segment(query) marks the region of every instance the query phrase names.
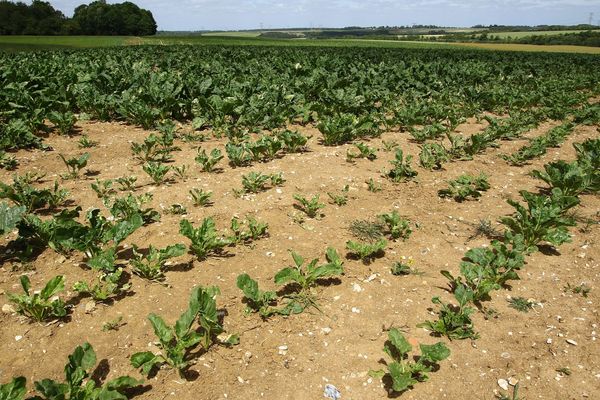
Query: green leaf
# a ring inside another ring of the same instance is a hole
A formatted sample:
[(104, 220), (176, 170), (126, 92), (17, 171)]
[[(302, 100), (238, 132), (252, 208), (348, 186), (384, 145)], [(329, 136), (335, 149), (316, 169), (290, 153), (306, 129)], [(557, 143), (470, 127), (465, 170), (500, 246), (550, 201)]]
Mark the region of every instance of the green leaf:
[(246, 297), (253, 301), (258, 302), (259, 300), (259, 290), (258, 283), (249, 276), (249, 275), (245, 273), (238, 276), (236, 283), (237, 287), (243, 292)]
[(173, 331), (169, 328), (161, 317), (153, 313), (151, 313), (148, 317), (153, 327), (154, 331), (156, 335), (159, 339), (161, 343), (166, 344), (170, 342), (173, 338)]
[(434, 363), (446, 359), (450, 355), (450, 351), (443, 342), (438, 342), (437, 344), (431, 345), (420, 344), (421, 355), (421, 359), (429, 362)]
[(140, 352), (133, 354), (130, 358), (131, 365), (135, 368), (139, 368), (143, 365), (155, 359), (155, 357), (154, 353), (147, 351), (145, 352)]
[(0, 235), (3, 235), (9, 233), (16, 228), (17, 223), (20, 221), (26, 210), (26, 206), (14, 207), (9, 207), (6, 203), (2, 202), (0, 205)]
[(286, 267), (277, 273), (274, 278), (274, 282), (279, 285), (288, 283), (289, 282), (293, 282), (300, 283), (303, 278), (299, 271), (297, 269), (290, 267)]
[(11, 382), (6, 384), (0, 385), (0, 400), (22, 400), (27, 392), (26, 385), (26, 378), (22, 377), (16, 377), (18, 378), (13, 378)]
[(382, 379), (386, 374), (385, 370), (381, 369), (379, 370), (369, 370), (368, 375), (376, 379)]
[(40, 294), (40, 297), (45, 300), (49, 299), (57, 293), (64, 290), (64, 276), (59, 275), (51, 279), (42, 290)]
[(121, 391), (121, 390), (137, 386), (142, 384), (144, 380), (138, 380), (128, 376), (121, 376), (106, 383), (105, 388), (111, 390)]
[(21, 275), (20, 282), (22, 287), (24, 291), (28, 296), (30, 295), (30, 291), (31, 285), (29, 277), (27, 275), (23, 275), (22, 277)]
[(388, 333), (388, 338), (391, 344), (400, 355), (403, 359), (406, 354), (412, 350), (412, 347), (405, 338), (403, 334), (396, 328), (392, 328)]
[(402, 392), (406, 390), (418, 381), (412, 377), (411, 371), (405, 371), (402, 365), (396, 362), (391, 362), (393, 363), (388, 364), (389, 373), (393, 381), (392, 389), (396, 392)]
[(295, 263), (297, 267), (301, 267), (304, 263), (304, 261), (303, 257), (295, 252), (292, 252), (292, 256)]

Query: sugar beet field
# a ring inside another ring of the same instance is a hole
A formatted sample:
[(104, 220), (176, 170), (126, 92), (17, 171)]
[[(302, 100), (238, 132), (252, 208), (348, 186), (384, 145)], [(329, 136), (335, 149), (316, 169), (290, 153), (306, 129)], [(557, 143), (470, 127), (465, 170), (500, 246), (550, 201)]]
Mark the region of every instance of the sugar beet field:
[(383, 399), (591, 399), (600, 397), (599, 307), (600, 253), (600, 57), (591, 55), (420, 49), (199, 46), (142, 46), (127, 48), (0, 54), (0, 325), (0, 399)]

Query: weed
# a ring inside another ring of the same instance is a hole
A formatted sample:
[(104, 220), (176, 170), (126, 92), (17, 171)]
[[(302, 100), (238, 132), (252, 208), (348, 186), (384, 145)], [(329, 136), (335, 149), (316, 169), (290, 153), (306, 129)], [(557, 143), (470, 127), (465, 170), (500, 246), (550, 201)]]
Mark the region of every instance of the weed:
[(523, 297), (511, 297), (508, 301), (510, 307), (515, 309), (521, 312), (525, 312), (526, 313), (534, 307), (535, 303)]
[(123, 318), (124, 317), (120, 316), (112, 320), (105, 322), (102, 326), (102, 330), (103, 332), (112, 331), (118, 331), (120, 327), (124, 326), (126, 324), (123, 322)]
[(571, 284), (567, 283), (567, 284), (564, 288), (565, 293), (566, 292), (571, 292), (575, 294), (580, 294), (585, 298), (587, 298), (591, 290), (591, 287), (583, 283), (580, 284), (576, 286), (572, 286)]

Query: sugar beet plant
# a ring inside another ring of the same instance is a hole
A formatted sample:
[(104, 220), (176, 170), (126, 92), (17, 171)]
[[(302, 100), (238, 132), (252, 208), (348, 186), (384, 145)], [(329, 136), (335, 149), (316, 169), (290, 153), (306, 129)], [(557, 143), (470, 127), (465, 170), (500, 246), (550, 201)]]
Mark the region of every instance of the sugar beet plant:
[(391, 328), (388, 333), (388, 340), (384, 347), (384, 352), (393, 360), (385, 363), (387, 370), (372, 370), (368, 373), (373, 377), (382, 378), (387, 375), (392, 379), (392, 391), (400, 393), (406, 391), (418, 382), (423, 382), (428, 380), (428, 373), (437, 370), (439, 367), (438, 363), (443, 360), (449, 357), (450, 351), (442, 341), (432, 345), (419, 344), (420, 356), (414, 357), (417, 361), (412, 361), (408, 354), (412, 351), (412, 346), (397, 328)]
[(467, 174), (461, 175), (456, 179), (448, 182), (449, 186), (448, 188), (439, 190), (438, 195), (443, 198), (452, 198), (456, 201), (461, 202), (469, 198), (476, 199), (482, 196), (481, 192), (488, 190), (490, 186), (487, 175), (482, 173), (478, 176), (475, 176)]
[(231, 240), (222, 235), (218, 234), (214, 220), (211, 218), (204, 218), (199, 228), (194, 228), (190, 222), (184, 219), (180, 221), (180, 234), (181, 234), (191, 240), (190, 250), (200, 260), (205, 259), (209, 254), (222, 252), (223, 248), (231, 244)]
[(402, 150), (398, 149), (395, 154), (395, 159), (391, 161), (393, 168), (384, 174), (394, 182), (400, 182), (404, 181), (409, 180), (417, 176), (417, 172), (412, 168), (411, 164), (412, 156), (408, 154), (405, 158)]
[(134, 274), (151, 281), (162, 281), (165, 277), (164, 272), (166, 268), (166, 263), (169, 259), (183, 255), (186, 249), (185, 245), (181, 244), (174, 244), (161, 249), (150, 245), (146, 252), (142, 252), (137, 246), (133, 245), (133, 257), (130, 261)]
[[(225, 331), (220, 322), (216, 302), (216, 297), (220, 292), (218, 287), (210, 287), (206, 288), (196, 287), (191, 293), (188, 307), (171, 328), (161, 317), (155, 314), (150, 314), (148, 318), (159, 341), (160, 354), (156, 354), (149, 351), (136, 353), (131, 356), (131, 364), (136, 368), (140, 368), (143, 374), (147, 376), (157, 367), (166, 365), (177, 370), (183, 378), (186, 371), (193, 362), (190, 358), (192, 350), (200, 345), (205, 353), (217, 340), (217, 336)], [(223, 343), (227, 345), (237, 344), (238, 340), (236, 335), (232, 335)], [(194, 327), (196, 320), (200, 326)]]
[(557, 246), (571, 240), (567, 228), (576, 224), (574, 218), (565, 215), (566, 211), (580, 203), (577, 197), (565, 195), (560, 188), (554, 188), (550, 195), (536, 194), (524, 191), (520, 192), (527, 206), (510, 199), (506, 201), (515, 208), (515, 215), (501, 218), (501, 222), (515, 235), (522, 235), (526, 252), (532, 252), (537, 250), (537, 245), (544, 242)]
[[(58, 382), (51, 379), (45, 379), (35, 382), (34, 386), (38, 395), (27, 399), (30, 400), (58, 400), (62, 399), (79, 400), (127, 400), (125, 390), (140, 386), (143, 382), (128, 376), (121, 376), (102, 384), (98, 383), (96, 379), (92, 379), (92, 372), (97, 360), (96, 354), (92, 346), (88, 342), (76, 347), (72, 354), (68, 355), (68, 362), (64, 367), (65, 382)], [(24, 400), (26, 392), (26, 380), (23, 376), (14, 379), (8, 384), (0, 385), (0, 400)]]
[(318, 265), (319, 259), (314, 259), (307, 263), (303, 257), (292, 251), (292, 256), (295, 265), (284, 268), (277, 273), (274, 278), (274, 284), (288, 286), (290, 291), (280, 297), (274, 292), (260, 290), (257, 282), (247, 274), (239, 275), (237, 281), (237, 286), (244, 294), (248, 310), (258, 312), (261, 317), (266, 318), (273, 315), (287, 315), (301, 313), (307, 308), (312, 306), (318, 308), (315, 297), (312, 291), (321, 280), (335, 277), (343, 274), (343, 262), (335, 249), (329, 247), (326, 251), (326, 264)]
[(51, 318), (61, 318), (65, 316), (67, 312), (65, 303), (61, 299), (54, 297), (60, 292), (64, 290), (64, 276), (57, 276), (51, 279), (40, 292), (32, 292), (29, 278), (24, 274), (20, 280), (24, 294), (9, 294), (9, 300), (15, 304), (17, 313), (25, 316), (34, 321), (39, 322), (47, 320)]

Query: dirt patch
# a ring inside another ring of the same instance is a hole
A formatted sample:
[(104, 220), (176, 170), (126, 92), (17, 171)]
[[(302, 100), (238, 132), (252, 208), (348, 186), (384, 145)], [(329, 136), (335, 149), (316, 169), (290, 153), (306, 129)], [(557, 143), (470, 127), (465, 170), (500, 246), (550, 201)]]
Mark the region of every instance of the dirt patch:
[[(369, 369), (379, 369), (388, 327), (402, 328), (413, 342), (428, 344), (444, 340), (453, 353), (429, 379), (401, 396), (406, 399), (492, 398), (500, 378), (518, 377), (524, 398), (563, 399), (595, 398), (600, 392), (600, 356), (597, 350), (600, 246), (598, 225), (592, 225), (584, 232), (573, 228), (573, 242), (560, 247), (558, 254), (533, 253), (512, 289), (493, 292), (492, 301), (486, 304), (498, 313), (487, 321), (481, 313), (474, 315), (475, 327), (482, 337), (476, 341), (456, 341), (434, 338), (415, 325), (435, 317), (431, 297), (451, 298), (440, 270), (456, 272), (465, 250), (489, 243), (489, 239), (474, 236), (475, 226), (483, 219), (494, 221), (512, 211), (505, 198), (517, 198), (519, 190), (537, 191), (543, 184), (527, 174), (550, 160), (575, 158), (571, 144), (598, 135), (595, 127), (578, 127), (560, 149), (553, 149), (526, 167), (511, 167), (498, 156), (517, 150), (526, 139), (506, 142), (471, 161), (447, 163), (442, 171), (428, 171), (414, 165), (419, 174), (415, 181), (395, 184), (382, 177), (382, 170), (388, 169), (394, 152), (377, 151), (378, 159), (346, 162), (346, 151), (353, 146), (325, 147), (319, 144), (319, 131), (302, 127), (302, 133), (313, 135), (307, 153), (286, 155), (270, 162), (234, 169), (221, 160), (219, 173), (203, 173), (194, 162), (197, 144), (179, 142), (173, 165), (189, 164), (191, 177), (155, 187), (132, 156), (129, 142), (141, 142), (149, 132), (123, 124), (80, 123), (81, 131), (100, 144), (88, 150), (91, 155), (88, 168), (97, 176), (61, 182), (81, 208), (104, 207), (89, 185), (96, 179), (112, 179), (127, 175), (138, 176), (136, 195), (149, 192), (154, 196), (150, 205), (163, 214), (160, 222), (141, 228), (126, 240), (125, 247), (190, 243), (178, 233), (180, 216), (163, 213), (171, 205), (178, 202), (188, 208), (186, 218), (196, 224), (205, 217), (214, 216), (218, 229), (228, 229), (232, 216), (252, 216), (269, 224), (269, 238), (229, 249), (229, 257), (211, 257), (200, 263), (188, 254), (175, 262), (192, 262), (192, 269), (167, 272), (167, 287), (132, 276), (132, 294), (108, 306), (99, 306), (91, 313), (85, 313), (85, 300), (75, 305), (68, 320), (47, 325), (27, 323), (13, 314), (0, 315), (0, 382), (22, 374), (31, 382), (45, 378), (62, 379), (66, 356), (86, 340), (94, 346), (99, 359), (108, 359), (111, 377), (122, 374), (139, 375), (129, 364), (131, 354), (151, 348), (156, 338), (146, 318), (153, 311), (172, 324), (187, 305), (189, 293), (194, 286), (218, 285), (222, 293), (216, 301), (226, 311), (225, 328), (240, 335), (241, 344), (230, 349), (217, 346), (199, 357), (192, 369), (198, 376), (188, 383), (166, 369), (145, 383), (152, 389), (136, 398), (217, 399), (321, 399), (324, 386), (331, 382), (342, 392), (342, 399), (380, 399), (389, 397), (379, 380), (368, 377)], [(287, 318), (278, 316), (264, 322), (256, 315), (245, 315), (241, 292), (235, 286), (236, 277), (246, 271), (266, 289), (274, 290), (273, 275), (291, 262), (290, 249), (308, 258), (323, 257), (328, 245), (345, 255), (345, 242), (353, 237), (347, 229), (353, 220), (371, 218), (394, 209), (413, 222), (413, 235), (406, 241), (389, 242), (385, 255), (368, 265), (345, 258), (345, 275), (337, 282), (316, 290), (320, 309)], [(38, 171), (48, 173), (41, 186), (50, 186), (65, 170), (58, 154), (74, 156), (85, 152), (77, 147), (77, 138), (51, 137), (46, 141), (55, 151), (20, 151), (16, 155), (20, 163), (17, 172)], [(81, 255), (66, 258), (48, 249), (28, 267), (33, 287), (38, 288), (54, 275), (65, 274), (68, 288), (77, 280), (92, 278), (93, 274), (80, 268)], [(464, 172), (488, 174), (492, 188), (478, 201), (455, 202), (437, 197), (437, 191)], [(348, 184), (350, 199), (347, 206), (326, 205), (322, 219), (307, 219), (302, 225), (296, 222), (293, 194), (320, 195), (323, 202), (328, 191), (339, 191)], [(233, 189), (241, 189), (241, 176), (251, 171), (270, 173), (282, 172), (286, 182), (280, 188), (237, 198)], [(5, 263), (0, 270), (0, 290), (4, 293), (18, 292), (23, 265)], [(388, 133), (368, 144), (382, 150), (382, 140), (396, 140), (404, 151), (418, 159), (419, 148), (406, 133)], [(391, 263), (410, 256), (423, 275), (393, 276), (390, 272)], [(187, 192), (194, 187), (213, 191), (213, 207), (194, 208)], [(598, 196), (582, 196), (578, 215), (597, 220), (600, 204)], [(508, 307), (508, 295), (535, 299), (539, 304), (526, 314)], [(563, 286), (584, 283), (592, 288), (587, 298), (563, 291)], [(102, 324), (122, 316), (124, 325), (115, 331), (102, 332)], [(212, 139), (199, 145), (208, 151), (216, 147), (223, 149), (226, 140)], [(459, 130), (468, 135), (484, 128), (472, 120)], [(372, 178), (382, 186), (382, 192), (369, 192), (365, 180)], [(526, 136), (540, 135), (553, 124), (546, 124)], [(9, 183), (12, 174), (0, 170), (0, 179)], [(570, 376), (559, 375), (559, 368), (570, 368)], [(0, 296), (1, 304), (8, 303), (6, 296)]]

